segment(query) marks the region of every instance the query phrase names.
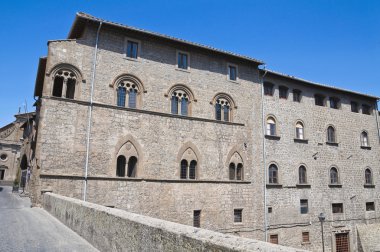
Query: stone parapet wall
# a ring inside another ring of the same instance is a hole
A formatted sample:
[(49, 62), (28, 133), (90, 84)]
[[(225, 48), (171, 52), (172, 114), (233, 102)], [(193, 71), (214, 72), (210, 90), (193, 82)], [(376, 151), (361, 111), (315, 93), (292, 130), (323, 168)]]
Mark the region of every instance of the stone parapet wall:
[(219, 233), (174, 223), (131, 213), (122, 210), (109, 208), (91, 203), (85, 202), (51, 193), (45, 193), (43, 199), (43, 205), (46, 210), (80, 235), (101, 251), (268, 251), (266, 252), (304, 251), (263, 242)]

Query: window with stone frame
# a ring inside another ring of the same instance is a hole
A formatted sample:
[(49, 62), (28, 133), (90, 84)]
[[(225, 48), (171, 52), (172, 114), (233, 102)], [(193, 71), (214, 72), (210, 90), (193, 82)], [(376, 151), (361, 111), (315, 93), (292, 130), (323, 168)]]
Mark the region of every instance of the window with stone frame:
[(303, 123), (299, 121), (299, 122), (296, 123), (296, 139), (304, 139), (304, 127)]
[(332, 203), (332, 213), (343, 213), (343, 203)]
[(331, 97), (329, 98), (330, 104), (330, 108), (337, 109), (339, 109), (340, 105), (340, 99), (336, 97)]
[(370, 106), (366, 104), (362, 104), (362, 114), (371, 115), (371, 106)]
[(172, 92), (171, 101), (171, 113), (174, 114), (179, 114), (184, 116), (188, 116), (189, 114), (189, 96), (184, 90), (178, 89)]
[(316, 94), (314, 95), (315, 101), (315, 105), (320, 106), (325, 106), (325, 96), (324, 96), (320, 94)]
[(235, 152), (232, 156), (230, 160), (229, 167), (229, 179), (232, 180), (243, 180), (243, 160), (239, 153)]
[(177, 66), (180, 70), (181, 69), (187, 70), (189, 67), (189, 54), (184, 52), (177, 52)]
[(370, 168), (366, 168), (365, 171), (365, 185), (372, 185), (373, 183), (373, 181), (372, 172)]
[(375, 211), (375, 203), (373, 202), (366, 202), (366, 211)]
[(279, 98), (282, 99), (287, 99), (288, 95), (288, 87), (284, 86), (279, 86)]
[(183, 154), (182, 157), (180, 164), (180, 179), (188, 179), (193, 180), (197, 178), (198, 174), (197, 168), (198, 160), (198, 159), (195, 153), (191, 148), (187, 148)]
[(268, 176), (268, 183), (271, 184), (278, 184), (279, 182), (278, 173), (278, 169), (276, 165), (275, 164), (271, 164), (269, 167), (268, 172), (269, 173)]
[(219, 94), (214, 98), (213, 105), (214, 103), (215, 115), (215, 119), (219, 121), (232, 122), (232, 114), (234, 109), (236, 108), (233, 101), (231, 97), (225, 94)]
[(303, 165), (302, 164), (299, 168), (299, 184), (307, 184), (307, 171), (305, 166)]
[(242, 213), (243, 209), (234, 209), (234, 222), (237, 223), (241, 223), (243, 221), (242, 218)]
[(333, 126), (329, 126), (327, 129), (327, 142), (330, 143), (336, 143), (336, 137), (335, 128)]
[(301, 199), (300, 202), (300, 213), (303, 214), (307, 214), (308, 212), (308, 200), (306, 199)]
[(333, 167), (330, 170), (330, 184), (338, 184), (340, 183), (339, 178), (339, 176), (337, 168)]
[(144, 92), (142, 84), (136, 77), (129, 75), (125, 75), (121, 76), (116, 80), (114, 84), (116, 89), (116, 102), (117, 106), (122, 107), (135, 108), (139, 108), (141, 107), (142, 93)]
[(228, 64), (228, 79), (232, 81), (237, 81), (237, 76), (238, 72), (237, 71), (237, 67), (236, 65)]
[(74, 71), (73, 70), (65, 69), (58, 69), (60, 70), (56, 71), (54, 76), (53, 83), (53, 88), (52, 95), (56, 97), (62, 97), (70, 99), (74, 99), (75, 97), (75, 90), (77, 82), (77, 77)]
[(128, 141), (122, 145), (118, 152), (116, 163), (116, 176), (121, 177), (137, 177), (138, 169), (138, 161), (139, 155), (137, 150), (135, 146), (131, 141)]
[(351, 101), (351, 112), (358, 113), (359, 111), (359, 107), (357, 102)]
[(296, 102), (301, 102), (302, 95), (302, 91), (297, 89), (294, 89), (293, 92), (293, 101)]
[(277, 135), (277, 132), (276, 121), (274, 117), (268, 117), (266, 121), (266, 135), (275, 136)]
[(273, 96), (274, 86), (275, 85), (269, 82), (264, 82), (264, 95), (269, 96)]
[(138, 58), (139, 48), (139, 43), (135, 41), (129, 40), (127, 40), (127, 49), (126, 56), (129, 58), (136, 59)]
[(273, 244), (279, 244), (278, 235), (279, 234), (271, 234), (270, 237), (269, 242)]
[(310, 239), (309, 232), (302, 232), (302, 242), (305, 243), (309, 243), (310, 241)]
[(201, 227), (201, 210), (194, 210), (193, 213), (193, 226), (199, 228)]
[(365, 147), (369, 147), (368, 133), (365, 131), (364, 130), (361, 134), (361, 146)]

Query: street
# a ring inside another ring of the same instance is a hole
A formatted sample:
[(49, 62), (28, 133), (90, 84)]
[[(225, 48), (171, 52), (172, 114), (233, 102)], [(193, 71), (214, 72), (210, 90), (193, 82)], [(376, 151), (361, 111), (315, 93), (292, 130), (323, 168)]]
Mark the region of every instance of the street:
[(0, 252), (13, 251), (19, 252), (24, 251), (32, 252), (36, 251), (40, 252), (47, 251), (98, 251), (85, 240), (70, 229), (61, 223), (47, 212), (40, 208), (31, 208), (30, 199), (27, 197), (21, 197), (16, 193), (12, 193), (12, 188), (7, 186), (0, 186)]

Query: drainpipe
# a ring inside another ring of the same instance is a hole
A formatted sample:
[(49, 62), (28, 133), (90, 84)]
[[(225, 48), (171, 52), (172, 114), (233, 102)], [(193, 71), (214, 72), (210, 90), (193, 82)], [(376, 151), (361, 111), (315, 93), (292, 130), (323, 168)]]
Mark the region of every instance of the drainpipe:
[(262, 77), (262, 82), (261, 97), (262, 117), (263, 137), (262, 151), (263, 159), (263, 170), (264, 174), (263, 179), (264, 201), (264, 228), (265, 240), (267, 243), (267, 226), (268, 228), (267, 222), (268, 224), (267, 215), (267, 195), (266, 184), (267, 180), (266, 163), (266, 156), (265, 152), (266, 148), (265, 133), (265, 119), (264, 98), (264, 78), (267, 73), (267, 70), (265, 70), (265, 64), (264, 67), (264, 71), (265, 71)]
[(90, 101), (89, 110), (88, 121), (87, 130), (86, 135), (87, 133), (86, 146), (86, 152), (85, 169), (84, 184), (83, 197), (83, 201), (86, 201), (87, 187), (88, 170), (89, 158), (90, 138), (91, 130), (92, 108), (93, 110), (93, 98), (94, 86), (96, 70), (97, 53), (98, 49), (98, 43), (100, 30), (102, 25), (102, 20), (99, 24), (99, 26), (97, 31), (95, 45), (93, 59), (93, 69), (91, 79), (91, 84)]
[(379, 99), (377, 99), (375, 103), (375, 108), (376, 120), (377, 130), (379, 141), (380, 143), (380, 135), (379, 124), (379, 120), (378, 118), (379, 114), (378, 105)]

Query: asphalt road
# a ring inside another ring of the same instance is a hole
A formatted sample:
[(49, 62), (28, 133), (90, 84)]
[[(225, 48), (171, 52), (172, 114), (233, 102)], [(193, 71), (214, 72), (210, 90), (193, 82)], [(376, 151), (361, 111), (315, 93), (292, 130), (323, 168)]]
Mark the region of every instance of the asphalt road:
[(75, 252), (73, 251), (87, 252), (98, 251), (85, 240), (60, 222), (43, 209), (39, 208), (31, 208), (29, 198), (25, 197), (21, 197), (16, 193), (11, 192), (12, 187), (2, 186), (0, 188), (0, 252), (9, 252), (7, 251), (18, 252), (24, 251), (31, 252), (61, 252), (65, 251)]

